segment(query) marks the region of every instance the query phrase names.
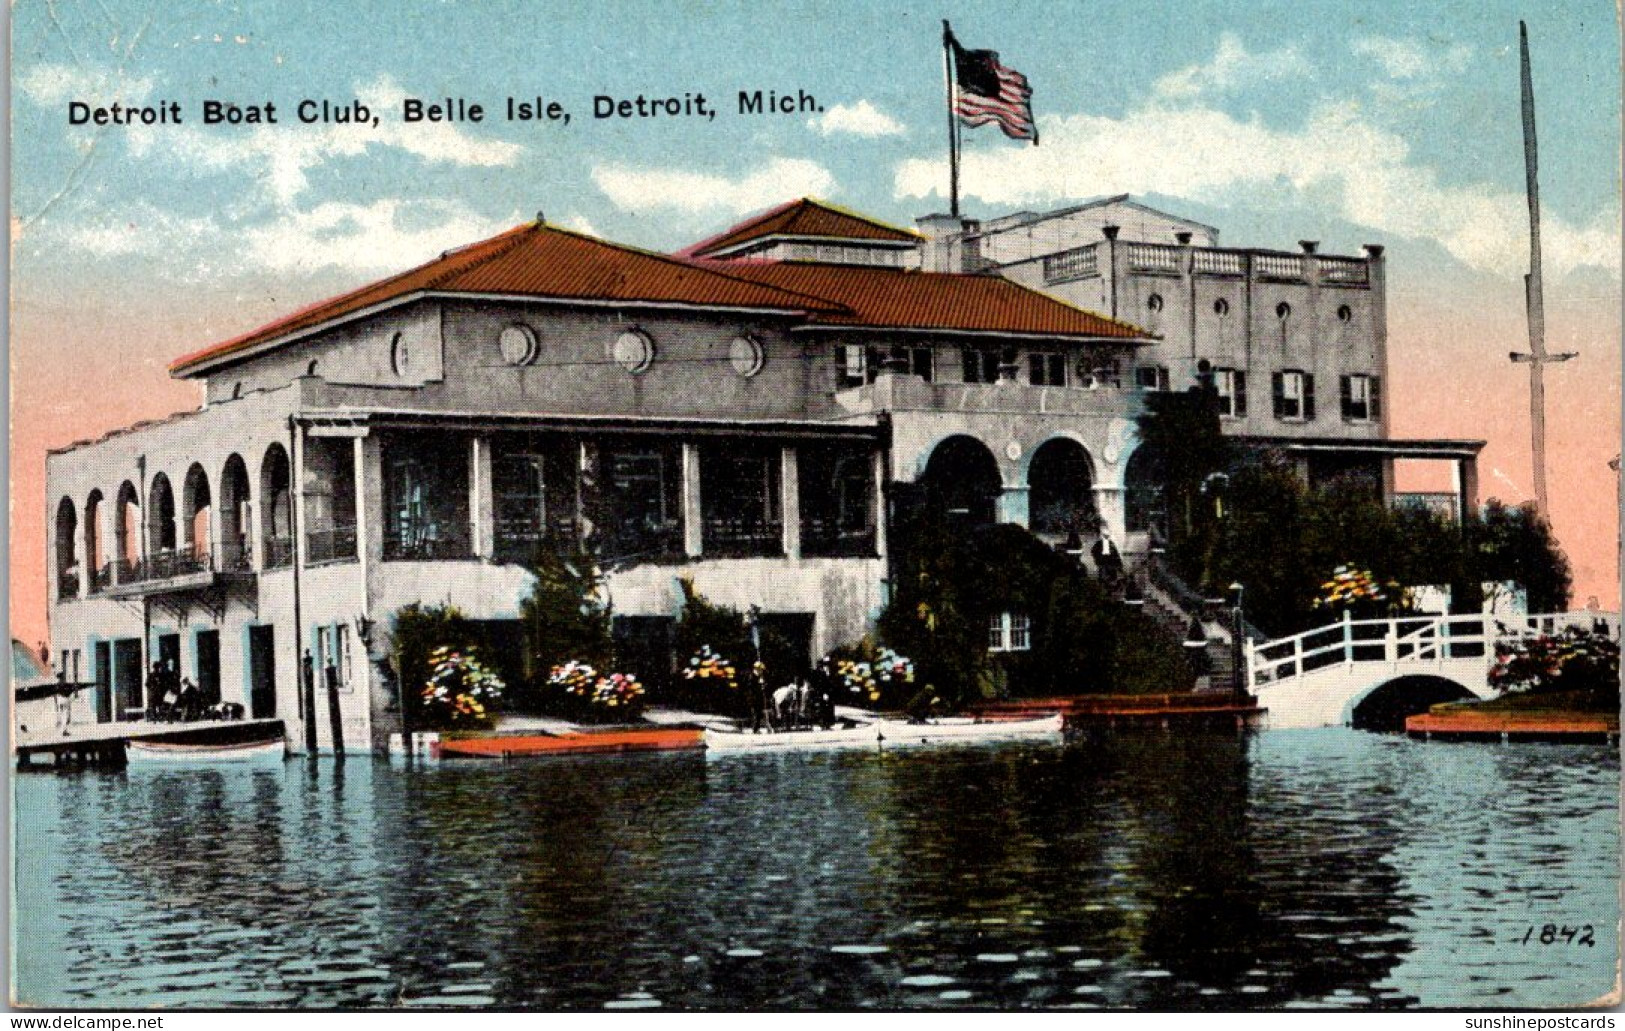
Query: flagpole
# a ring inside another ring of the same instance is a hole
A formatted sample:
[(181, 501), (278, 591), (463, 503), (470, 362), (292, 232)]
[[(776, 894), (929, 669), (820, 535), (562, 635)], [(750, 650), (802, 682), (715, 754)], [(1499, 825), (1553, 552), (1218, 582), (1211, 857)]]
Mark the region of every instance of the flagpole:
[(943, 43), (949, 141), (950, 171), (950, 214), (955, 218), (959, 218), (959, 142), (956, 112), (952, 48), (954, 40), (948, 20), (943, 19)]

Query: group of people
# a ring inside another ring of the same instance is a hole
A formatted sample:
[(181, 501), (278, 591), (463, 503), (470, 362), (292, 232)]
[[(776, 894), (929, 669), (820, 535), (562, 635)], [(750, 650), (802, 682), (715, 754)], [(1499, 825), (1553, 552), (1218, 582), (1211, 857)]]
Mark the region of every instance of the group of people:
[(181, 720), (190, 721), (201, 718), (206, 706), (201, 692), (191, 679), (180, 676), (173, 660), (155, 660), (149, 669), (146, 686), (149, 719), (159, 721)]

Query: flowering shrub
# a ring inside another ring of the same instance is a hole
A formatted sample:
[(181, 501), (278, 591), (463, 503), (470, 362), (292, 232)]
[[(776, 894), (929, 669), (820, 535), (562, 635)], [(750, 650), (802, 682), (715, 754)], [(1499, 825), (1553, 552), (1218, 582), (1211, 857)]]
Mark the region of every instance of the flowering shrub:
[(590, 698), (599, 679), (596, 669), (590, 665), (577, 661), (572, 661), (552, 668), (548, 682), (550, 688), (581, 700)]
[(623, 715), (636, 710), (641, 704), (645, 691), (643, 686), (633, 674), (613, 673), (606, 677), (599, 678), (594, 685), (591, 701), (594, 706), (607, 710), (614, 710)]
[(1375, 617), (1392, 614), (1407, 607), (1405, 595), (1397, 582), (1379, 583), (1370, 571), (1344, 564), (1336, 567), (1330, 579), (1320, 585), (1321, 594), (1312, 602), (1316, 609), (1328, 609), (1339, 616), (1346, 612), (1353, 615)]
[(1488, 674), (1490, 685), (1501, 693), (1542, 692), (1562, 690), (1585, 690), (1618, 689), (1620, 646), (1606, 634), (1571, 626), (1554, 635), (1538, 634), (1497, 644), (1495, 662)]
[(711, 682), (730, 689), (738, 688), (737, 670), (733, 664), (713, 650), (709, 644), (702, 646), (690, 659), (683, 671), (684, 678), (693, 681)]
[(871, 703), (878, 704), (885, 700), (892, 701), (905, 687), (914, 683), (915, 673), (912, 661), (888, 647), (875, 647), (865, 642), (843, 654), (836, 652), (826, 657), (823, 664), (832, 677), (837, 690), (859, 695)]
[(450, 727), (483, 725), (489, 721), (489, 709), (502, 695), (506, 686), (500, 678), (480, 663), (471, 650), (461, 650), (448, 647), (438, 647), (429, 654), (430, 676), (419, 695), (429, 725)]

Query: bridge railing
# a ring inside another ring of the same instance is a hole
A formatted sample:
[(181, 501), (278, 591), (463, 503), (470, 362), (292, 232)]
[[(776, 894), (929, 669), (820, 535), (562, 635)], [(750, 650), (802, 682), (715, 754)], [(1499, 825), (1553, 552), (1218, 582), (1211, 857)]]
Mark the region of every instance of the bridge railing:
[(1575, 612), (1511, 617), (1480, 614), (1447, 616), (1428, 615), (1366, 620), (1349, 619), (1262, 644), (1248, 642), (1246, 663), (1250, 687), (1254, 689), (1333, 666), (1358, 663), (1435, 664), (1449, 660), (1472, 659), (1492, 660), (1496, 642), (1541, 634), (1556, 634), (1571, 626), (1606, 633), (1618, 640), (1620, 628), (1619, 613)]
[(1358, 663), (1435, 663), (1451, 659), (1482, 658), (1490, 654), (1499, 631), (1493, 618), (1482, 615), (1422, 616), (1364, 620), (1346, 620), (1284, 638), (1248, 647), (1249, 682), (1255, 688), (1330, 667)]

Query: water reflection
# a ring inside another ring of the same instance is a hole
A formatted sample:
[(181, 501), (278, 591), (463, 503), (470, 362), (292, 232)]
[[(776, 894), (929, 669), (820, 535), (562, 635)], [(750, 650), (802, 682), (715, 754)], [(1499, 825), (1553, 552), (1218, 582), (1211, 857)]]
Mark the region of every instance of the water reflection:
[[(16, 778), (21, 998), (60, 1005), (534, 1006), (543, 1008), (1202, 1007), (1556, 1004), (1590, 998), (1610, 985), (1615, 951), (1618, 762), (1600, 749), (1428, 745), (1343, 731), (1237, 737), (1122, 736), (1071, 745), (732, 756), (658, 755), (397, 767), (365, 761), (294, 761), (275, 769), (90, 772)], [(1509, 955), (1503, 943), (1536, 913), (1560, 906), (1595, 914), (1596, 949)]]

